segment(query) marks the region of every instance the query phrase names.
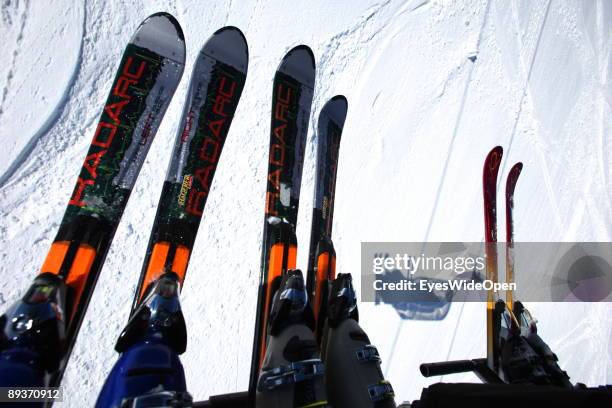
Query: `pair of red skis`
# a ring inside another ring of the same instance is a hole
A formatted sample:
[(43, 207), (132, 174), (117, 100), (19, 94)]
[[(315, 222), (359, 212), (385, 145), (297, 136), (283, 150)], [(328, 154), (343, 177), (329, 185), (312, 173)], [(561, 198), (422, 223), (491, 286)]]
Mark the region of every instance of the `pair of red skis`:
[[(421, 364), (420, 371), (426, 377), (472, 371), (486, 383), (501, 383), (502, 379), (498, 376), (499, 354), (499, 346), (497, 339), (499, 335), (499, 318), (496, 308), (497, 304), (501, 305), (503, 301), (495, 299), (492, 289), (487, 294), (487, 357), (473, 360), (463, 360)], [(497, 146), (490, 151), (485, 160), (483, 170), (483, 193), (485, 236), (486, 279), (493, 282), (498, 282), (497, 223), (497, 187), (498, 175), (503, 155), (503, 150), (502, 146)], [(523, 166), (519, 161), (511, 169), (507, 177), (505, 189), (506, 219), (506, 283), (514, 282), (514, 266), (512, 253), (513, 241), (513, 223), (514, 191)], [(506, 291), (506, 297), (505, 308), (512, 314), (513, 291)]]
[[(483, 172), (483, 189), (484, 209), (486, 256), (487, 260), (486, 267), (486, 279), (494, 282), (498, 282), (497, 251), (497, 212), (496, 208), (497, 202), (497, 186), (498, 174), (503, 154), (502, 146), (497, 146), (486, 156)], [(506, 283), (514, 283), (514, 266), (512, 250), (514, 241), (513, 224), (514, 191), (523, 166), (521, 162), (514, 164), (507, 176), (505, 188), (506, 230)], [(495, 371), (497, 364), (497, 354), (494, 338), (495, 318), (494, 320), (495, 301), (492, 289), (487, 292), (487, 365)], [(512, 291), (506, 291), (506, 306), (512, 311), (513, 295)]]
[[(420, 365), (420, 372), (426, 377), (468, 372), (473, 372), (486, 384), (524, 384), (549, 387), (535, 393), (544, 392), (552, 395), (561, 389), (571, 390), (575, 388), (566, 372), (562, 370), (558, 363), (558, 357), (538, 334), (536, 323), (532, 316), (522, 303), (514, 298), (512, 290), (506, 290), (506, 301), (494, 298), (493, 291), (489, 290), (487, 294), (487, 358), (429, 363)], [(486, 279), (494, 283), (498, 282), (496, 196), (497, 182), (503, 151), (498, 145), (486, 157), (483, 172), (483, 186), (486, 256)], [(508, 174), (505, 189), (506, 219), (506, 284), (514, 283), (514, 253), (513, 221), (514, 191), (523, 166), (520, 162), (513, 165)]]

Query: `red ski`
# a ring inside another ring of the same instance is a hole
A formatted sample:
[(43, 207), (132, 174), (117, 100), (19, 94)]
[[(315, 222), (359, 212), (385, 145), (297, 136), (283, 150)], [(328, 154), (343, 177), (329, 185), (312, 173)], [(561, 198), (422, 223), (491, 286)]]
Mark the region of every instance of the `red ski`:
[[(514, 247), (514, 228), (513, 219), (514, 195), (515, 187), (522, 170), (523, 164), (518, 161), (511, 169), (507, 177), (505, 194), (506, 222), (506, 283), (514, 283), (514, 255), (513, 251)], [(506, 304), (509, 309), (513, 310), (513, 291), (506, 291)]]
[[(498, 282), (497, 255), (497, 250), (496, 246), (497, 240), (496, 192), (497, 177), (503, 153), (502, 146), (497, 146), (489, 152), (485, 160), (483, 172), (483, 189), (484, 209), (485, 231), (485, 254), (487, 259), (486, 264), (486, 279), (494, 282)], [(487, 294), (487, 361), (488, 365), (492, 370), (496, 371), (497, 362), (494, 339), (494, 318), (495, 300), (491, 289)]]

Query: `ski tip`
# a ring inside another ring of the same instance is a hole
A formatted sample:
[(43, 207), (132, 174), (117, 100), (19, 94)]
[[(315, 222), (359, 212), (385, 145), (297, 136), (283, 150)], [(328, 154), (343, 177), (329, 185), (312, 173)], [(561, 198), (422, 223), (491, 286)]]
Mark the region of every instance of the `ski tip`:
[(500, 146), (495, 146), (488, 154), (485, 160), (483, 171), (483, 181), (485, 184), (493, 182), (494, 183), (497, 178), (497, 176), (503, 154), (503, 148)]
[(499, 167), (503, 153), (503, 149), (501, 146), (497, 146), (491, 150), (487, 156), (485, 162), (488, 166), (493, 167)]
[(348, 106), (348, 102), (345, 96), (341, 95), (336, 95), (327, 102), (322, 109), (322, 113), (328, 116), (338, 127), (343, 128), (346, 117)]
[(151, 18), (161, 18), (167, 20), (173, 27), (175, 31), (175, 35), (182, 41), (184, 41), (184, 34), (180, 25), (178, 21), (174, 16), (169, 13), (165, 12), (159, 12), (153, 14), (146, 18), (143, 24), (148, 22)]
[(510, 171), (507, 178), (506, 187), (506, 192), (511, 195), (513, 194), (517, 181), (521, 173), (523, 166), (522, 162), (518, 162), (513, 165), (513, 166)]
[(168, 13), (164, 12), (160, 12), (151, 15), (143, 21), (130, 41), (134, 44), (140, 46), (183, 65), (185, 61), (185, 44), (184, 35), (181, 27), (175, 17)]
[(499, 145), (495, 147), (489, 152), (488, 156), (491, 157), (495, 155), (500, 156), (503, 154), (503, 150), (502, 146), (499, 146)]
[(343, 103), (346, 109), (348, 107), (348, 103), (347, 98), (343, 95), (336, 95), (330, 99), (330, 102), (334, 101), (338, 101), (335, 103)]
[(203, 53), (223, 63), (231, 66), (246, 74), (248, 67), (248, 62), (249, 56), (246, 38), (240, 29), (233, 26), (226, 26), (216, 31), (205, 44), (202, 49)]
[(308, 86), (314, 89), (315, 73), (315, 59), (314, 54), (308, 46), (304, 45), (300, 45), (291, 49), (284, 57), (278, 69), (281, 72), (294, 78), (299, 82)]

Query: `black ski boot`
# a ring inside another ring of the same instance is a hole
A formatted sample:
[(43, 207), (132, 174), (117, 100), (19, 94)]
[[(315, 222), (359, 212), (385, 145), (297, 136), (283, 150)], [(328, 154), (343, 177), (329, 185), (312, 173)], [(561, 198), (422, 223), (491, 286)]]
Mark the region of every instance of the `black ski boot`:
[(327, 407), (325, 388), (323, 377), (325, 370), (321, 361), (318, 357), (319, 352), (314, 333), (314, 316), (308, 298), (301, 271), (297, 270), (290, 270), (283, 277), (279, 288), (275, 294), (268, 326), (268, 343), (257, 386), (256, 408)]
[(377, 350), (370, 342), (367, 335), (358, 324), (357, 301), (350, 274), (339, 274), (332, 284), (328, 306), (328, 317), (322, 343), (322, 357), (327, 370), (326, 377), (326, 383), (330, 404), (335, 408), (395, 408), (394, 392), (390, 383), (386, 381), (380, 368), (381, 359)]
[(65, 321), (65, 304), (67, 291), (65, 283), (57, 275), (50, 273), (43, 273), (36, 278), (24, 297), (11, 307), (4, 315), (0, 316), (0, 381), (4, 387), (44, 387), (50, 376), (59, 367), (61, 356), (64, 351), (66, 338)]
[(514, 304), (514, 313), (520, 325), (521, 335), (531, 347), (539, 357), (541, 366), (548, 375), (550, 384), (570, 389), (575, 387), (582, 388), (585, 386), (579, 383), (575, 386), (571, 383), (568, 374), (558, 366), (558, 357), (550, 348), (542, 338), (538, 335), (536, 322), (528, 311), (521, 302), (517, 301)]

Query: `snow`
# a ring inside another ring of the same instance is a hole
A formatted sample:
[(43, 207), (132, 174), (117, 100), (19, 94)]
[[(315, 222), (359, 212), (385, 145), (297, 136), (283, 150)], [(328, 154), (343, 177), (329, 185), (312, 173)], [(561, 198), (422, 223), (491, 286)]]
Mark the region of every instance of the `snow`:
[[(23, 293), (38, 270), (54, 236), (94, 130), (123, 48), (140, 22), (153, 12), (169, 11), (181, 22), (187, 44), (187, 64), (184, 76), (145, 163), (108, 256), (65, 375), (65, 407), (92, 406), (104, 379), (115, 361), (114, 342), (127, 318), (195, 56), (206, 39), (224, 25), (237, 25), (248, 39), (250, 59), (247, 83), (218, 168), (194, 250), (182, 299), (189, 335), (188, 350), (183, 356), (189, 389), (197, 399), (247, 388), (259, 271), (269, 130), (271, 84), (273, 73), (285, 52), (302, 43), (312, 47), (318, 66), (299, 217), (299, 266), (306, 267), (314, 173), (312, 132), (322, 105), (336, 93), (347, 96), (349, 109), (341, 146), (334, 227), (339, 272), (352, 272), (358, 284), (361, 241), (482, 241), (480, 175), (483, 158), (498, 143), (505, 148), (502, 176), (516, 160), (526, 163), (516, 190), (516, 239), (520, 241), (612, 241), (612, 3), (604, 1), (393, 1), (310, 2), (308, 8), (291, 2), (90, 1), (80, 5), (69, 1), (10, 1), (3, 2), (0, 32), (5, 45), (0, 72), (0, 144), (0, 305), (3, 310)], [(421, 388), (441, 378), (424, 379), (417, 370), (421, 362), (480, 357), (485, 351), (484, 308), (478, 304), (454, 304), (443, 321), (401, 321), (390, 305), (360, 304), (361, 323), (383, 356), (383, 369), (396, 390), (398, 401), (418, 398)], [(556, 352), (572, 380), (594, 385), (612, 382), (612, 305), (604, 304), (529, 304), (535, 316), (540, 316), (540, 333)], [(472, 375), (445, 377), (448, 381), (473, 380)]]

